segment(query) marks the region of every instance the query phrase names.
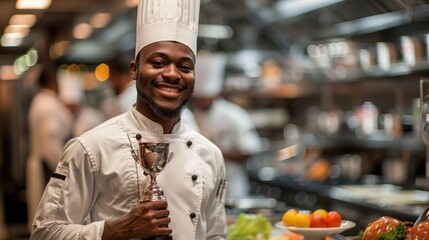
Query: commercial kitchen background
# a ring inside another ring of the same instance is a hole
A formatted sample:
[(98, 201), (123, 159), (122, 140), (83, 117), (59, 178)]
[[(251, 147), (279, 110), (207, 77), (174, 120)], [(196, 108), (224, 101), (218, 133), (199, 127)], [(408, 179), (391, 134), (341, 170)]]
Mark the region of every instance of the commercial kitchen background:
[[(419, 79), (429, 75), (429, 0), (202, 0), (199, 31), (199, 48), (227, 53), (228, 57), (225, 81), (225, 96), (250, 111), (266, 144), (266, 150), (254, 157), (248, 166), (252, 176), (254, 194), (277, 200), (274, 212), (293, 206), (308, 209), (322, 207), (340, 210), (347, 219), (356, 220), (360, 228), (381, 215), (389, 215), (412, 221), (429, 203), (429, 194), (426, 190), (426, 149), (419, 133)], [(0, 31), (1, 36), (0, 59), (0, 239), (12, 239), (27, 235), (25, 170), (29, 147), (27, 123), (27, 113), (35, 88), (35, 82), (42, 66), (50, 61), (61, 61), (71, 71), (79, 73), (87, 104), (96, 107), (105, 96), (109, 80), (95, 69), (112, 58), (134, 50), (135, 32), (136, 0), (51, 0), (39, 9), (17, 9), (19, 0), (1, 0), (0, 5)], [(16, 15), (27, 15), (27, 23), (17, 21)], [(32, 6), (40, 1), (29, 0)]]

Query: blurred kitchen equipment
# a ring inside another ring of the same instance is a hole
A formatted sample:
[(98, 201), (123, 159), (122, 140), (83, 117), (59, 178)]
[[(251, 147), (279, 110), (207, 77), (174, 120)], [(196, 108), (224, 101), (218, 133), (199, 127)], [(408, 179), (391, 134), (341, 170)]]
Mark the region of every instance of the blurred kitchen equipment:
[(395, 47), (393, 43), (383, 42), (379, 42), (376, 44), (377, 52), (377, 60), (378, 66), (381, 70), (385, 70), (386, 71), (390, 69), (392, 64), (395, 63), (397, 57), (397, 53)]
[(260, 195), (248, 195), (250, 196), (245, 196), (237, 198), (225, 198), (225, 206), (227, 210), (228, 214), (238, 214), (242, 212), (251, 213), (261, 213), (270, 215), (275, 213), (278, 203), (276, 199)]
[(427, 148), (429, 145), (429, 78), (421, 78), (419, 82), (420, 84), (420, 124), (419, 131), (422, 139), (426, 146), (426, 163), (425, 178), (416, 178), (416, 185), (425, 189), (429, 189), (429, 153)]
[(428, 221), (429, 219), (429, 206), (418, 218), (415, 222), (414, 225), (418, 224), (419, 223), (424, 221)]

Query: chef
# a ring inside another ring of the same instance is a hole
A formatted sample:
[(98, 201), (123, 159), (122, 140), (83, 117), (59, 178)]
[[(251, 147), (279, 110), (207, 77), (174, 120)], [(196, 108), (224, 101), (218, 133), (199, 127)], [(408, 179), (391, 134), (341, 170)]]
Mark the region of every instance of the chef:
[(250, 194), (250, 182), (246, 166), (246, 161), (255, 153), (262, 150), (262, 141), (248, 112), (240, 106), (222, 97), (222, 93), (223, 87), (226, 63), (227, 59), (225, 54), (219, 53), (214, 53), (203, 50), (198, 53), (197, 57), (195, 90), (193, 96), (193, 110), (200, 132), (216, 144), (221, 149), (225, 159), (227, 180), (228, 184), (227, 197), (234, 198), (246, 196)]
[[(224, 204), (225, 188), (225, 170), (224, 161), (220, 149), (200, 134), (181, 121), (181, 113), (192, 94), (194, 86), (194, 74), (199, 6), (199, 1), (191, 0), (141, 0), (138, 7), (135, 61), (131, 61), (131, 77), (136, 81), (137, 99), (135, 107), (126, 112), (108, 120), (95, 128), (68, 142), (64, 150), (60, 161), (47, 186), (35, 216), (31, 239), (89, 239), (146, 239), (158, 236), (169, 235), (176, 240), (226, 239), (227, 228)], [(169, 148), (173, 157), (156, 179), (164, 191), (166, 200), (139, 203), (141, 193), (149, 180), (134, 157), (140, 142), (165, 142), (170, 144)]]
[[(28, 125), (30, 136), (30, 153), (28, 157), (26, 168), (26, 191), (28, 218), (30, 223), (34, 216), (38, 204), (48, 180), (50, 173), (54, 171), (60, 157), (64, 144), (70, 139), (72, 132), (72, 115), (59, 97), (59, 87), (55, 67), (50, 65), (45, 65), (38, 79), (38, 83), (40, 88), (32, 100), (29, 111)], [(31, 226), (29, 223), (29, 230)]]

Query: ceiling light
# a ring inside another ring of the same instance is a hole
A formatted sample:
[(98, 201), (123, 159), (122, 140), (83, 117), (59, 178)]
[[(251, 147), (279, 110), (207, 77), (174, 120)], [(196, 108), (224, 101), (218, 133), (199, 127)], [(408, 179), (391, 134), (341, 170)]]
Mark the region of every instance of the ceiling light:
[(17, 0), (16, 5), (16, 9), (47, 9), (51, 4), (51, 0)]
[(344, 1), (342, 0), (283, 0), (276, 3), (276, 7), (281, 14), (283, 18), (289, 18), (293, 17), (325, 7)]
[(11, 39), (22, 39), (26, 37), (26, 35), (22, 33), (18, 32), (12, 32), (8, 33), (4, 33), (3, 36), (4, 36)]
[(397, 12), (392, 12), (375, 15), (339, 23), (334, 25), (330, 28), (325, 30), (322, 35), (327, 37), (333, 35), (340, 36), (344, 36), (352, 34), (365, 34), (383, 30), (394, 27), (399, 26), (403, 24), (407, 21), (405, 16), (402, 11), (395, 11)]
[(35, 24), (36, 20), (36, 16), (33, 14), (16, 14), (11, 17), (9, 21), (9, 25), (23, 26), (27, 27), (31, 27)]
[(8, 33), (16, 33), (22, 36), (22, 37), (26, 37), (27, 36), (29, 32), (29, 28), (21, 26), (22, 25), (9, 25), (5, 28), (4, 32), (5, 34)]
[(22, 38), (18, 38), (14, 37), (9, 34), (4, 34), (1, 38), (1, 46), (6, 47), (15, 47), (20, 46), (23, 40)]

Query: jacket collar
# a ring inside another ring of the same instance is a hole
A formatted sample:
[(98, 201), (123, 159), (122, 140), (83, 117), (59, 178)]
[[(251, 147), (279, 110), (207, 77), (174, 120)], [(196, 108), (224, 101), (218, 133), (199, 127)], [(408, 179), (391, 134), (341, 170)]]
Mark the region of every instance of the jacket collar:
[[(157, 135), (164, 135), (162, 126), (158, 123), (151, 120), (142, 114), (133, 106), (131, 109), (131, 114), (133, 121), (138, 129), (145, 132), (150, 132)], [(181, 120), (173, 127), (172, 134), (179, 134), (182, 130), (180, 129), (184, 129), (181, 126), (182, 121)]]

